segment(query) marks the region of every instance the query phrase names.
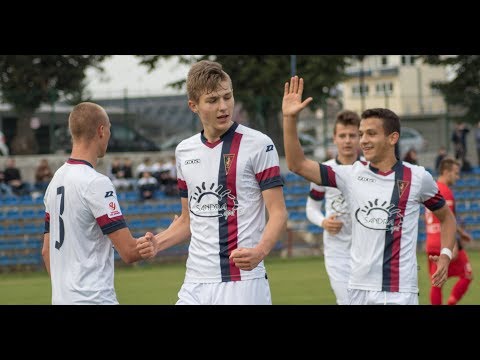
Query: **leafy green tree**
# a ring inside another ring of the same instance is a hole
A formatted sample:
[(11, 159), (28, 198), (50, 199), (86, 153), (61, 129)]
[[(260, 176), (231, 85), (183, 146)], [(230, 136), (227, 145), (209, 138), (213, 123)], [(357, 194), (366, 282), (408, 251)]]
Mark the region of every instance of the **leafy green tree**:
[(428, 63), (434, 65), (451, 66), (455, 74), (454, 78), (450, 81), (441, 83), (433, 83), (432, 87), (439, 89), (444, 96), (445, 100), (449, 105), (453, 105), (463, 110), (458, 117), (467, 122), (476, 123), (480, 118), (480, 55), (462, 55), (447, 57), (436, 55), (421, 56)]
[(83, 83), (86, 76), (85, 72), (87, 68), (91, 66), (102, 70), (100, 63), (108, 56), (102, 55), (0, 55), (0, 91), (3, 102), (11, 104), (18, 118), (16, 129), (16, 134), (12, 140), (12, 154), (30, 154), (38, 152), (38, 146), (33, 131), (30, 126), (30, 119), (40, 105), (46, 103), (50, 104), (61, 98), (67, 100), (75, 97), (79, 100), (78, 92), (82, 89)]
[[(269, 135), (275, 143), (279, 153), (283, 155), (283, 139), (280, 114), (285, 81), (290, 79), (290, 55), (205, 55), (200, 57), (190, 56), (178, 56), (181, 63), (189, 64), (198, 60), (207, 59), (220, 62), (232, 79), (236, 101), (241, 102), (243, 107), (248, 113), (251, 126)], [(327, 98), (333, 95), (332, 89), (345, 78), (344, 72), (349, 56), (337, 55), (297, 55), (297, 74), (305, 79), (305, 96), (311, 96), (315, 99), (310, 105), (313, 110), (323, 105)], [(139, 55), (142, 64), (154, 69), (162, 58), (172, 57), (173, 56), (145, 55)], [(185, 78), (169, 85), (180, 89), (185, 84)]]

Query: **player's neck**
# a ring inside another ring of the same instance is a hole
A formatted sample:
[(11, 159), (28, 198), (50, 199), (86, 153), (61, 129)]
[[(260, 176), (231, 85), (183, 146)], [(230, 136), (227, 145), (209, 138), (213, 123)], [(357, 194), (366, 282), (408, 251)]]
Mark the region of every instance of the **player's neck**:
[(72, 148), (72, 152), (71, 153), (70, 158), (79, 160), (83, 160), (88, 162), (95, 168), (97, 164), (97, 158), (96, 154), (93, 150), (87, 146), (78, 145), (74, 145)]
[(446, 185), (448, 188), (450, 185), (445, 177), (441, 176), (439, 176), (437, 180), (437, 182), (439, 182)]
[(398, 160), (393, 153), (391, 156), (388, 156), (378, 162), (370, 162), (371, 166), (372, 166), (382, 172), (387, 172), (391, 170)]
[(347, 156), (343, 156), (340, 154), (338, 154), (337, 158), (338, 162), (339, 162), (343, 165), (350, 165), (354, 163), (357, 159), (358, 157), (357, 155)]

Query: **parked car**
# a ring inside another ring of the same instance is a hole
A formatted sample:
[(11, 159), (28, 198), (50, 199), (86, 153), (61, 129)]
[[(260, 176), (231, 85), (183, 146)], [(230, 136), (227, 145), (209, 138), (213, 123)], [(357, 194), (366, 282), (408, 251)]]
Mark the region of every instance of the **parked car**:
[(401, 134), (399, 143), (400, 149), (400, 159), (403, 159), (406, 154), (409, 150), (413, 148), (418, 154), (426, 149), (426, 141), (419, 131), (413, 128), (401, 126)]
[[(111, 136), (109, 141), (108, 152), (126, 152), (149, 151), (160, 151), (159, 147), (156, 143), (142, 135), (137, 131), (121, 123), (114, 123), (111, 128)], [(56, 129), (54, 133), (56, 141), (56, 148), (59, 150), (63, 150), (70, 153), (72, 146), (70, 133), (67, 127), (63, 126)]]
[(8, 156), (9, 154), (9, 149), (6, 143), (6, 139), (3, 133), (3, 132), (0, 131), (0, 155), (4, 156)]

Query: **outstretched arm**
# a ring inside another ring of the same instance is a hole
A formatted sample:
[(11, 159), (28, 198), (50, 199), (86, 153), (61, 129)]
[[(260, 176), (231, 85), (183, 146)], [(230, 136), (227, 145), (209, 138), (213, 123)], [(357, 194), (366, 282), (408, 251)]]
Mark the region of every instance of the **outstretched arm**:
[(154, 246), (153, 253), (149, 248), (149, 244), (145, 241), (137, 241), (137, 248), (144, 258), (153, 257), (160, 251), (164, 250), (172, 246), (176, 245), (189, 239), (191, 235), (190, 228), (190, 221), (188, 205), (188, 199), (181, 197), (182, 208), (182, 212), (179, 218), (175, 217), (173, 222), (166, 230), (155, 235), (153, 240)]
[(303, 78), (298, 79), (298, 75), (291, 78), (290, 83), (285, 83), (284, 94), (282, 105), (283, 121), (284, 143), (285, 152), (287, 165), (289, 170), (317, 184), (321, 184), (320, 169), (318, 162), (306, 158), (298, 138), (297, 125), (298, 114), (313, 100), (311, 96), (302, 102), (302, 96), (304, 85)]

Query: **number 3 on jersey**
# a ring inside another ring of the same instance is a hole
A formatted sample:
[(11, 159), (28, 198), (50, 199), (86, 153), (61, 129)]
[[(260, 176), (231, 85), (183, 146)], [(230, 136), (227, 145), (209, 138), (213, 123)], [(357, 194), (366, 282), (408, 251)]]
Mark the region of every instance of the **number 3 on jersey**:
[(59, 219), (59, 241), (55, 241), (55, 247), (58, 251), (59, 250), (63, 244), (65, 231), (64, 230), (64, 223), (62, 218), (61, 215), (63, 215), (64, 209), (64, 186), (62, 186), (57, 188), (57, 195), (61, 196), (60, 200)]

